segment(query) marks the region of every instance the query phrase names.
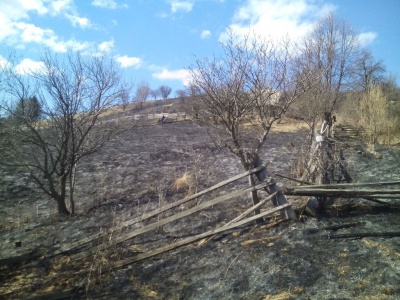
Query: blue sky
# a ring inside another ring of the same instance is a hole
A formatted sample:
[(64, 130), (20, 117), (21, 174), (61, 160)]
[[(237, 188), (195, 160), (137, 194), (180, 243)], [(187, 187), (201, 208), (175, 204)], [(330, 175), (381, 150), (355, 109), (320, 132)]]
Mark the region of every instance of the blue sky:
[(334, 12), (338, 17), (346, 19), (360, 35), (360, 40), (373, 54), (376, 59), (383, 61), (389, 74), (395, 75), (399, 84), (400, 70), (400, 0), (194, 0), (0, 0), (0, 63), (12, 49), (23, 58), (18, 67), (22, 70), (39, 67), (38, 55), (46, 46), (52, 51), (61, 55), (68, 49), (78, 50), (84, 53), (90, 51), (106, 53), (118, 62), (122, 68), (126, 79), (137, 85), (146, 80), (154, 90), (161, 85), (170, 86), (175, 91), (183, 88), (187, 78), (187, 68), (194, 63), (196, 58), (209, 57), (220, 52), (220, 43), (228, 26), (239, 32), (247, 32), (250, 27), (258, 33), (268, 36), (277, 37), (288, 34), (292, 39), (296, 39), (307, 33), (316, 21), (327, 12)]

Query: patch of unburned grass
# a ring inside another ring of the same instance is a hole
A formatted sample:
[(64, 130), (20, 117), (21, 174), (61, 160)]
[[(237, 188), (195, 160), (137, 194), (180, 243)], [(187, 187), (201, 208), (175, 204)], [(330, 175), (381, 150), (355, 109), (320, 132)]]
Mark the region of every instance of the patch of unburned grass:
[[(291, 118), (282, 118), (279, 122), (275, 122), (271, 128), (271, 132), (294, 132), (302, 130), (307, 130), (308, 128), (306, 124), (300, 120), (295, 119)], [(257, 123), (251, 122), (247, 122), (249, 123), (242, 124), (246, 127), (249, 128), (258, 126)]]
[(307, 130), (307, 125), (303, 122), (302, 121), (290, 118), (283, 118), (280, 123), (275, 123), (272, 127), (271, 131), (274, 132), (294, 132), (302, 130)]

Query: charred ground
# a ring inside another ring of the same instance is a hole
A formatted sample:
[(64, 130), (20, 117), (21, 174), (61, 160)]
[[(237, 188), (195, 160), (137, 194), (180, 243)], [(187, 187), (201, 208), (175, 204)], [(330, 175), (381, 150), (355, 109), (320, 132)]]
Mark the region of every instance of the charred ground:
[[(225, 150), (214, 147), (201, 123), (186, 120), (177, 122), (140, 128), (116, 139), (100, 152), (92, 156), (78, 167), (78, 215), (68, 218), (57, 217), (52, 202), (36, 191), (24, 174), (2, 168), (0, 180), (1, 258), (0, 293), (4, 299), (60, 299), (79, 298), (96, 299), (398, 299), (400, 295), (400, 241), (399, 237), (387, 238), (331, 239), (334, 234), (400, 231), (399, 209), (357, 199), (337, 199), (319, 219), (309, 218), (303, 222), (287, 221), (282, 223), (277, 216), (267, 219), (261, 224), (238, 228), (225, 234), (219, 235), (201, 245), (195, 243), (117, 270), (106, 271), (109, 263), (215, 227), (232, 219), (251, 204), (249, 197), (241, 197), (170, 224), (159, 230), (95, 254), (84, 261), (72, 262), (67, 255), (45, 259), (46, 254), (66, 244), (114, 227), (113, 235), (121, 234), (117, 224), (158, 207), (162, 203), (169, 203), (185, 197), (190, 187), (174, 188), (174, 181), (185, 173), (196, 175), (191, 184), (193, 190), (200, 190), (242, 172), (240, 162)], [(376, 159), (364, 153), (352, 140), (345, 151), (349, 171), (355, 182), (369, 181), (400, 180), (396, 170), (400, 163), (399, 147), (382, 147), (377, 150), (384, 158)], [(290, 174), (293, 154), (307, 136), (304, 130), (287, 132), (274, 131), (269, 136), (261, 157), (271, 173)], [(247, 185), (244, 179), (215, 193), (212, 197)], [(354, 224), (350, 227), (334, 231), (325, 228), (340, 224)], [(306, 199), (288, 198), (295, 207), (300, 207)], [(278, 179), (282, 185), (293, 183)], [(16, 242), (21, 242), (21, 247), (16, 247)]]

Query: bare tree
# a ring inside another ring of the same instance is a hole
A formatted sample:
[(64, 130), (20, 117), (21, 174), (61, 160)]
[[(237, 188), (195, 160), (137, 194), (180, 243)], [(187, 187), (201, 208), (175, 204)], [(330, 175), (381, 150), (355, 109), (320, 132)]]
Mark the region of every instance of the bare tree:
[[(2, 154), (1, 163), (14, 167), (26, 169), (39, 188), (56, 201), (59, 214), (67, 215), (74, 212), (75, 208), (74, 196), (77, 164), (85, 157), (94, 153), (99, 150), (112, 138), (123, 130), (117, 122), (108, 122), (107, 126), (100, 126), (98, 121), (104, 111), (120, 101), (119, 97), (128, 92), (123, 84), (120, 71), (112, 60), (98, 56), (84, 57), (78, 53), (69, 53), (64, 61), (47, 51), (40, 57), (44, 68), (24, 74), (17, 73), (14, 67), (16, 61), (12, 61), (1, 69), (1, 73), (6, 75), (1, 84), (3, 95), (2, 109), (12, 115), (13, 103), (38, 95), (41, 104), (44, 120), (39, 122), (32, 122), (27, 118), (22, 119), (22, 124), (10, 123), (3, 127), (1, 133), (0, 146)], [(67, 209), (66, 200), (69, 198), (71, 212)]]
[[(193, 102), (197, 109), (215, 130), (210, 131), (210, 135), (216, 144), (226, 148), (240, 159), (244, 169), (249, 170), (259, 163), (258, 155), (265, 142), (273, 124), (283, 116), (289, 107), (300, 95), (305, 90), (305, 85), (298, 82), (296, 62), (291, 55), (291, 49), (289, 41), (275, 42), (248, 34), (241, 40), (230, 31), (229, 41), (222, 45), (224, 56), (211, 59), (197, 60), (195, 65), (190, 68), (191, 82), (190, 92), (193, 98)], [(245, 126), (247, 122), (255, 126)], [(253, 202), (259, 201), (254, 196)]]
[(374, 85), (381, 83), (384, 79), (384, 73), (387, 71), (382, 61), (376, 61), (373, 56), (371, 52), (363, 49), (357, 63), (355, 70), (356, 81), (357, 85), (358, 91), (360, 90), (364, 92), (369, 91), (373, 88)]
[(360, 58), (360, 49), (358, 37), (350, 25), (343, 20), (338, 19), (333, 14), (329, 14), (319, 21), (309, 35), (305, 38), (301, 48), (301, 52), (307, 61), (308, 69), (318, 73), (318, 78), (319, 84), (324, 92), (322, 96), (326, 99), (318, 99), (328, 104), (327, 111), (332, 112), (335, 108), (338, 100), (341, 96), (341, 92), (346, 88), (348, 88), (353, 84), (355, 68)]
[(122, 105), (123, 111), (125, 111), (129, 103), (130, 97), (129, 92), (126, 90), (122, 90), (118, 98), (120, 99), (120, 104)]
[(312, 53), (309, 51), (303, 51), (298, 58), (298, 82), (304, 85), (304, 92), (294, 104), (291, 108), (291, 114), (305, 122), (309, 128), (308, 148), (310, 147), (314, 139), (315, 129), (320, 118), (325, 111), (329, 110), (329, 92), (321, 81), (322, 72), (313, 62), (314, 58)]
[(184, 110), (186, 112), (190, 112), (191, 108), (189, 97), (189, 92), (188, 94), (187, 90), (176, 90), (175, 94), (176, 96), (177, 99), (178, 97), (180, 104), (180, 108)]
[(149, 85), (146, 81), (142, 81), (138, 86), (136, 90), (136, 93), (133, 99), (133, 102), (138, 103), (139, 107), (139, 109), (142, 109), (143, 105), (143, 104), (148, 98), (152, 90), (151, 89)]
[(167, 99), (169, 96), (172, 90), (170, 87), (163, 85), (161, 86), (160, 86), (158, 90), (159, 90), (159, 93), (163, 99)]
[(155, 100), (159, 97), (160, 93), (158, 89), (154, 89), (156, 90), (151, 90), (150, 92), (150, 96), (154, 99), (152, 100)]
[(381, 81), (381, 86), (382, 90), (388, 98), (389, 102), (391, 102), (395, 104), (400, 105), (400, 89), (397, 84), (396, 79), (396, 77), (392, 75), (385, 78)]
[(314, 139), (317, 126), (320, 121), (321, 117), (323, 113), (329, 110), (329, 104), (325, 100), (330, 97), (326, 97), (326, 92), (320, 85), (316, 84), (304, 93), (296, 102), (292, 110), (292, 115), (300, 119), (307, 125), (309, 129), (309, 133), (307, 142), (307, 146), (311, 147)]
[(175, 95), (178, 98), (183, 102), (188, 96), (188, 94), (186, 90), (178, 89), (180, 90), (176, 90)]

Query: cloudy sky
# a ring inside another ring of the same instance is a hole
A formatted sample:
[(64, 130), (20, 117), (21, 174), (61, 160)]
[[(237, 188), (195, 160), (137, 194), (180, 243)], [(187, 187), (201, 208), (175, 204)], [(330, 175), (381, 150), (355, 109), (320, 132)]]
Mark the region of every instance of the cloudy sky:
[(166, 84), (175, 91), (184, 87), (188, 67), (198, 58), (209, 57), (220, 52), (219, 43), (223, 38), (228, 26), (238, 32), (247, 31), (251, 27), (257, 32), (266, 36), (277, 37), (287, 34), (294, 39), (299, 38), (309, 31), (315, 21), (328, 12), (334, 12), (338, 17), (346, 19), (360, 35), (360, 41), (371, 50), (376, 59), (383, 60), (389, 73), (397, 76), (398, 83), (400, 75), (400, 0), (394, 0), (78, 0), (0, 0), (0, 60), (5, 57), (10, 51), (14, 51), (23, 58), (18, 67), (21, 71), (40, 66), (37, 55), (46, 48), (61, 55), (69, 49), (84, 52), (94, 51), (106, 53), (117, 61), (123, 69), (127, 80), (138, 84), (142, 81), (147, 81), (153, 89)]

